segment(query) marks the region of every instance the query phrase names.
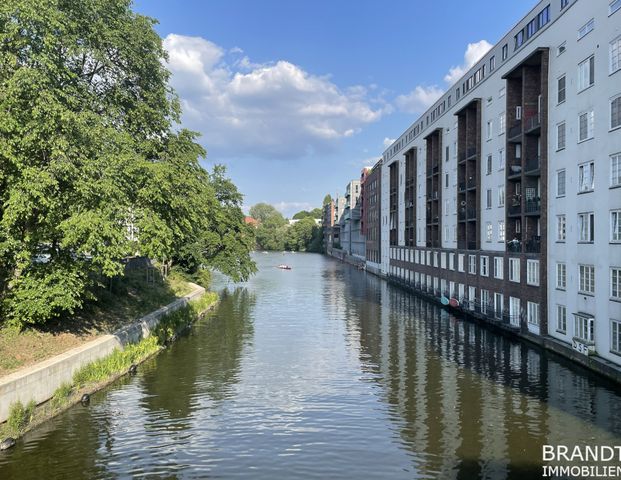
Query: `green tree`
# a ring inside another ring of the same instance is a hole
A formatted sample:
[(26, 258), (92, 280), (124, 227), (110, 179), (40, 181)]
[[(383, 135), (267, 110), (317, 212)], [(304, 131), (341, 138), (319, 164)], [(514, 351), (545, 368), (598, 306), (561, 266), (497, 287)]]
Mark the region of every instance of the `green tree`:
[(307, 210), (303, 210), (293, 215), (292, 219), (297, 220), (299, 220), (310, 216), (311, 215), (310, 212), (306, 211)]
[(323, 215), (323, 209), (318, 207), (314, 209), (309, 212), (309, 216), (310, 216), (315, 219), (321, 219)]
[(285, 225), (286, 221), (280, 212), (276, 208), (269, 204), (265, 203), (258, 203), (250, 208), (249, 213), (251, 217), (260, 222), (264, 222), (271, 218), (277, 221)]
[(13, 0), (0, 3), (0, 214), (0, 305), (2, 315), (18, 325), (41, 322), (65, 312), (72, 312), (92, 296), (90, 288), (103, 279), (124, 273), (122, 259), (136, 252), (171, 264), (177, 261), (191, 272), (202, 264), (211, 265), (236, 278), (246, 278), (254, 269), (247, 252), (254, 241), (242, 221), (241, 197), (219, 168), (210, 175), (198, 164), (205, 152), (195, 141), (196, 135), (185, 130), (173, 131), (180, 114), (179, 104), (168, 83), (169, 73), (164, 66), (165, 52), (151, 19), (131, 12), (131, 0)]
[(324, 198), (322, 204), (324, 206), (330, 204), (332, 202), (332, 198), (330, 194), (327, 194)]

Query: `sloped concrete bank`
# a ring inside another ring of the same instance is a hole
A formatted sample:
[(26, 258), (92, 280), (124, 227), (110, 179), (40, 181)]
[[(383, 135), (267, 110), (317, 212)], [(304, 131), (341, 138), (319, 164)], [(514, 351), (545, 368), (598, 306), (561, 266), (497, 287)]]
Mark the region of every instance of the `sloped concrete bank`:
[(150, 335), (163, 317), (187, 305), (192, 300), (200, 298), (205, 292), (205, 288), (192, 284), (192, 292), (157, 310), (141, 318), (134, 323), (110, 335), (104, 335), (92, 341), (46, 360), (30, 367), (19, 370), (0, 379), (0, 423), (8, 419), (11, 406), (18, 402), (25, 404), (34, 400), (38, 404), (45, 402), (51, 398), (56, 390), (63, 384), (71, 383), (75, 372), (91, 362), (108, 356), (116, 349), (123, 350), (126, 345), (136, 343)]

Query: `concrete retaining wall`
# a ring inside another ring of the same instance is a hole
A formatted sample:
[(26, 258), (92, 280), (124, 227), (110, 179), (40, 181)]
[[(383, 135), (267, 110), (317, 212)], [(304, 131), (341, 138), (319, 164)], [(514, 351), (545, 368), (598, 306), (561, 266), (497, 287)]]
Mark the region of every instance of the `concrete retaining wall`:
[(51, 398), (56, 389), (64, 383), (71, 383), (74, 373), (85, 365), (110, 354), (115, 348), (123, 349), (125, 345), (135, 343), (148, 336), (157, 325), (162, 317), (186, 305), (191, 300), (204, 295), (205, 289), (197, 285), (191, 284), (194, 288), (191, 293), (143, 317), (136, 322), (110, 335), (104, 335), (92, 341), (46, 360), (35, 365), (17, 371), (0, 379), (0, 422), (5, 421), (8, 417), (10, 406), (20, 400), (24, 405), (34, 399), (38, 405)]

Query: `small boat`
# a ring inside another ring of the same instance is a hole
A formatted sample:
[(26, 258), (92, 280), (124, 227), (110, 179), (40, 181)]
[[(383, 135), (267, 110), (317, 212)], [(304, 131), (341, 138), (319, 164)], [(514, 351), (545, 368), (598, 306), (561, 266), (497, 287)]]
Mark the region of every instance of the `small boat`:
[(449, 300), (449, 305), (454, 308), (458, 308), (459, 306), (459, 301), (455, 298), (454, 297)]
[(283, 270), (291, 270), (291, 267), (285, 264), (281, 264), (276, 267)]
[(443, 296), (440, 298), (441, 304), (446, 306), (449, 305), (449, 299), (444, 296)]

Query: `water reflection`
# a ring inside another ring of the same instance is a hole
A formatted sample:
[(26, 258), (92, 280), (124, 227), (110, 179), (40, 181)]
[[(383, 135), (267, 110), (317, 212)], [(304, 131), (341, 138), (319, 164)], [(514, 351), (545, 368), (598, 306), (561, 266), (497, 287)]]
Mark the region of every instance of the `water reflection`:
[[(619, 444), (621, 428), (621, 404), (617, 387), (554, 355), (458, 319), (436, 306), (396, 286), (391, 286), (371, 275), (363, 275), (350, 269), (345, 275), (347, 288), (342, 298), (347, 299), (344, 310), (355, 309), (358, 322), (352, 328), (359, 329), (362, 367), (380, 375), (375, 377), (384, 390), (383, 398), (391, 407), (393, 421), (399, 425), (401, 438), (412, 454), (413, 462), (421, 475), (436, 478), (539, 478), (541, 474), (541, 453), (543, 444), (593, 445), (594, 441), (600, 444)], [(334, 272), (334, 278), (344, 274)]]
[(618, 444), (621, 431), (621, 398), (617, 387), (558, 357), (448, 315), (445, 311), (371, 275), (318, 255), (287, 255), (286, 260), (294, 269), (286, 272), (273, 268), (284, 260), (280, 255), (259, 255), (260, 273), (246, 284), (224, 287), (219, 307), (170, 348), (141, 366), (137, 377), (126, 378), (94, 396), (90, 408), (76, 407), (28, 435), (10, 452), (0, 452), (0, 478), (117, 478), (121, 477), (192, 478), (243, 476), (253, 478), (428, 478), (469, 479), (540, 478), (542, 444)]

